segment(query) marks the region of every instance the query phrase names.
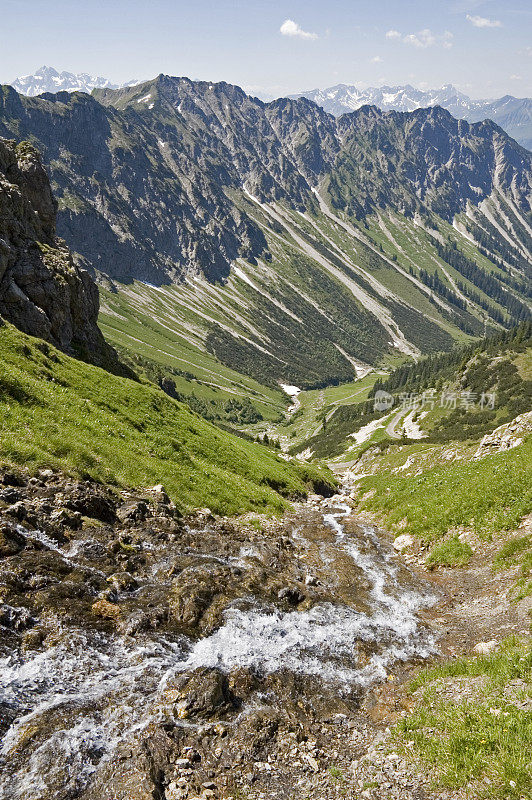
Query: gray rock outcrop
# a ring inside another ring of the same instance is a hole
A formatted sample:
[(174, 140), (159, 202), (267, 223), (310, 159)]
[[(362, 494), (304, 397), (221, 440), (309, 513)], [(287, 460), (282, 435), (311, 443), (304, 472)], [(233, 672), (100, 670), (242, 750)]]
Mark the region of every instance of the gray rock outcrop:
[(56, 204), (45, 169), (42, 165), (39, 154), (29, 143), (0, 139), (0, 316), (26, 333), (44, 339), (66, 352), (102, 366), (117, 370), (119, 366), (115, 352), (105, 341), (97, 325), (99, 303), (97, 287), (87, 272), (76, 267), (66, 244), (56, 236)]

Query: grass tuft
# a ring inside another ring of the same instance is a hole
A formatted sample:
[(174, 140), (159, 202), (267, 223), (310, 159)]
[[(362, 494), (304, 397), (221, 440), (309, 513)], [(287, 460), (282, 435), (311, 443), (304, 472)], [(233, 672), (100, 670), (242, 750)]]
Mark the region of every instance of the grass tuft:
[(473, 552), (469, 544), (465, 542), (461, 542), (457, 535), (453, 537), (435, 545), (426, 560), (428, 567), (442, 566), (449, 567), (464, 566), (468, 564)]
[(420, 709), (401, 723), (399, 727), (400, 732), (413, 743), (414, 749), (423, 761), (436, 768), (439, 784), (449, 789), (459, 789), (474, 781), (483, 782), (474, 794), (491, 798), (519, 798), (532, 796), (532, 767), (530, 756), (532, 749), (532, 714), (509, 704), (500, 704), (497, 708), (468, 702), (454, 703), (435, 703), (432, 708)]

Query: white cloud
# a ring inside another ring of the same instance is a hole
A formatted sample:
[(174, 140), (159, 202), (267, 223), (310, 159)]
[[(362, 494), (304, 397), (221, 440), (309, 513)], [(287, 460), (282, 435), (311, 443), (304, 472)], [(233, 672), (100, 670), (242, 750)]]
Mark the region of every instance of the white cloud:
[(386, 32), (386, 38), (389, 39), (399, 39), (401, 38), (401, 34), (398, 30), (391, 29)]
[(430, 29), (425, 29), (415, 34), (408, 34), (403, 39), (404, 43), (420, 48), (427, 48), (436, 44), (436, 38)]
[(495, 28), (502, 27), (502, 22), (499, 20), (492, 19), (474, 15), (467, 14), (466, 19), (474, 26), (480, 28)]
[(446, 49), (450, 49), (453, 45), (453, 34), (447, 30), (442, 34), (436, 34), (427, 28), (415, 33), (403, 35), (395, 31), (393, 33), (399, 35), (389, 36), (386, 34), (387, 38), (399, 39), (405, 44), (413, 46), (420, 49), (425, 49), (436, 45), (440, 45)]
[(510, 75), (510, 80), (512, 80), (517, 81), (522, 80), (522, 76), (518, 74), (514, 74)]
[(374, 56), (371, 60), (371, 63), (381, 63), (383, 62), (383, 58), (381, 56), (377, 55), (378, 56)]
[(454, 38), (452, 33), (448, 31), (445, 31), (442, 38), (441, 39), (443, 48), (447, 49), (451, 49), (453, 46), (453, 38)]
[(280, 27), (280, 33), (285, 36), (291, 37), (295, 37), (307, 40), (316, 40), (319, 36), (315, 33), (307, 32), (302, 29), (298, 23), (290, 19), (286, 19)]

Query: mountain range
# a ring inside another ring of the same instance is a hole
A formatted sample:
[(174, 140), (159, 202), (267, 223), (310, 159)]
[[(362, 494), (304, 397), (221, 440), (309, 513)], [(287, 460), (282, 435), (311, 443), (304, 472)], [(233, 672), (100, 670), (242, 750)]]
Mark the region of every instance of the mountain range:
[[(518, 98), (508, 95), (495, 99), (473, 100), (450, 84), (437, 89), (423, 90), (414, 88), (410, 85), (371, 87), (361, 90), (355, 85), (338, 84), (324, 89), (316, 89), (288, 96), (292, 98), (306, 97), (336, 117), (357, 110), (364, 105), (374, 105), (383, 110), (409, 111), (438, 105), (450, 112), (454, 117), (474, 122), (490, 119), (495, 122), (527, 149), (532, 149), (532, 98)], [(84, 91), (90, 94), (94, 88), (107, 88), (114, 89), (137, 85), (139, 80), (131, 80), (122, 84), (116, 84), (103, 77), (93, 76), (83, 73), (59, 72), (52, 67), (43, 66), (33, 74), (19, 77), (11, 84), (18, 92), (27, 96), (35, 96), (45, 93)]]
[(103, 331), (112, 343), (193, 373), (212, 386), (233, 386), (246, 376), (264, 385), (320, 386), (348, 379), (394, 354), (410, 355), (450, 348), (454, 342), (528, 317), (529, 275), (532, 248), (530, 208), (532, 155), (491, 121), (469, 124), (439, 107), (408, 112), (382, 111), (368, 105), (338, 119), (307, 99), (280, 99), (267, 104), (246, 95), (239, 87), (161, 75), (138, 86), (27, 98), (6, 85), (0, 93), (0, 137), (30, 140), (43, 154), (59, 204), (58, 231), (73, 249), (77, 263), (96, 275), (101, 285)]
[(305, 97), (315, 102), (328, 112), (336, 116), (354, 111), (365, 105), (374, 105), (383, 110), (412, 111), (418, 108), (425, 108), (439, 106), (449, 111), (454, 117), (474, 122), (490, 119), (495, 122), (527, 149), (532, 149), (532, 98), (518, 98), (508, 95), (495, 99), (473, 100), (450, 84), (439, 89), (421, 90), (408, 85), (404, 86), (385, 86), (360, 89), (353, 85), (340, 84), (327, 88), (303, 92), (292, 97)]
[(55, 93), (61, 91), (66, 91), (70, 92), (81, 91), (89, 93), (95, 88), (118, 88), (123, 85), (133, 85), (137, 81), (131, 81), (125, 84), (115, 84), (103, 77), (80, 73), (76, 74), (66, 71), (59, 72), (52, 67), (44, 66), (32, 74), (19, 77), (13, 81), (12, 86), (19, 92), (27, 96), (35, 96), (45, 93)]

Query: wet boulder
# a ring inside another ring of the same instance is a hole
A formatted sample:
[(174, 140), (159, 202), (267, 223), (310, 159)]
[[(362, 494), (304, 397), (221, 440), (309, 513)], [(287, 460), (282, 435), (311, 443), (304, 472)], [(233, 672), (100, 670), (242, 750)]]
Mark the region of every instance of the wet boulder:
[(244, 756), (246, 761), (264, 760), (269, 749), (273, 744), (277, 736), (280, 724), (285, 716), (284, 712), (271, 708), (259, 707), (242, 717), (233, 743)]
[(298, 587), (290, 586), (282, 589), (278, 592), (277, 596), (279, 600), (283, 600), (287, 602), (291, 605), (298, 605), (305, 600), (305, 595), (300, 591)]
[(33, 651), (38, 650), (42, 646), (47, 634), (47, 630), (39, 626), (35, 627), (32, 627), (25, 631), (22, 637), (21, 648), (23, 652)]
[(0, 491), (0, 501), (11, 505), (16, 503), (22, 500), (23, 496), (19, 489), (12, 487), (8, 487)]
[(137, 609), (127, 616), (120, 620), (118, 624), (118, 629), (126, 635), (132, 636), (139, 632), (145, 631), (156, 630), (168, 622), (168, 610), (166, 606), (161, 605), (142, 610)]
[(94, 484), (89, 482), (82, 484), (78, 484), (71, 488), (66, 490), (63, 505), (67, 508), (73, 511), (78, 512), (83, 516), (87, 517), (111, 524), (116, 521), (115, 503), (112, 500), (101, 488)]
[(178, 676), (173, 685), (168, 686), (163, 696), (164, 709), (168, 717), (176, 719), (187, 719), (191, 717), (199, 717), (205, 719), (212, 719), (236, 708), (236, 701), (230, 690), (227, 676), (218, 669), (200, 668), (193, 672)]
[(36, 520), (31, 513), (30, 504), (22, 500), (18, 500), (6, 509), (7, 514), (21, 522), (25, 521), (29, 524), (34, 524)]
[(14, 607), (7, 604), (0, 604), (0, 625), (6, 628), (17, 631), (22, 631), (32, 627), (36, 623), (35, 619), (26, 608)]
[(92, 608), (91, 606), (92, 613), (101, 618), (115, 620), (120, 616), (120, 610), (119, 606), (103, 598), (102, 598), (93, 603)]
[(66, 508), (62, 508), (54, 511), (50, 514), (50, 521), (53, 525), (65, 527), (72, 530), (79, 530), (82, 526), (82, 517), (81, 513)]
[(249, 698), (255, 690), (259, 689), (260, 683), (260, 679), (254, 670), (249, 667), (240, 667), (232, 670), (228, 677), (230, 690), (237, 698)]
[(107, 578), (107, 582), (112, 589), (116, 592), (128, 592), (133, 591), (138, 587), (138, 583), (130, 573), (125, 571), (115, 573)]
[(23, 550), (26, 544), (26, 538), (19, 532), (15, 526), (5, 522), (4, 524), (0, 525), (0, 557), (8, 557), (16, 554)]
[(145, 729), (142, 736), (122, 742), (114, 753), (113, 758), (103, 762), (90, 785), (81, 795), (75, 794), (83, 800), (155, 800), (162, 800), (162, 784), (164, 777), (164, 770), (168, 765), (171, 744), (168, 740), (164, 731), (151, 723)]
[(223, 611), (234, 594), (228, 589), (232, 579), (232, 572), (230, 567), (205, 565), (206, 566), (195, 566), (184, 569), (173, 582), (170, 600), (170, 609), (173, 617), (177, 622), (190, 629), (201, 627), (202, 632), (208, 632), (219, 624)]
[(147, 503), (143, 501), (131, 501), (125, 503), (120, 506), (117, 512), (117, 516), (120, 522), (127, 524), (143, 522), (150, 514), (150, 513)]

